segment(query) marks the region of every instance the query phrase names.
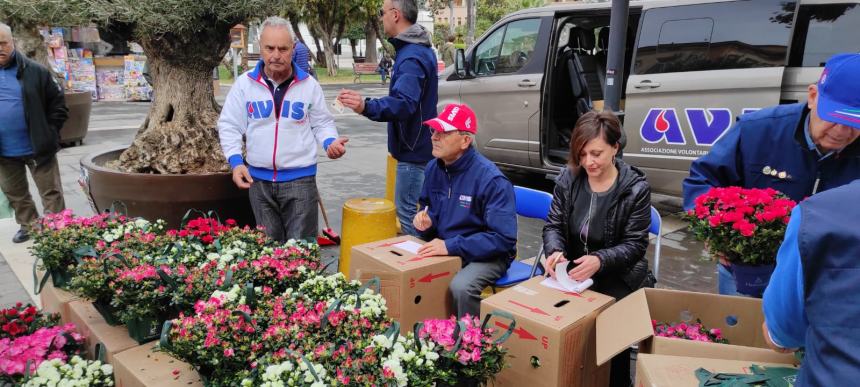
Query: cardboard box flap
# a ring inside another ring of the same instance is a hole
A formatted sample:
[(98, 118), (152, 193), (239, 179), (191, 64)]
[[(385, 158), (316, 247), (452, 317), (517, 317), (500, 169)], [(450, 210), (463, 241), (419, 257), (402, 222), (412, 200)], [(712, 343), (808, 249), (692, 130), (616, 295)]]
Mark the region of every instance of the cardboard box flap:
[(653, 330), (645, 289), (640, 289), (617, 302), (601, 313), (597, 318), (596, 330), (597, 354), (596, 360), (598, 365), (602, 365), (616, 355), (632, 345), (652, 336)]

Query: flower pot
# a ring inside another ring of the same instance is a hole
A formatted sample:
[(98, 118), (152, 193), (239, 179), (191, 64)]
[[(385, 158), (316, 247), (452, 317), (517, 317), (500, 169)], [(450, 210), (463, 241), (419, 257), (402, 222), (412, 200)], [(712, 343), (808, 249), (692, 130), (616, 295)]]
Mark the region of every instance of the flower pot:
[(161, 328), (165, 320), (164, 319), (142, 318), (137, 318), (127, 322), (126, 326), (130, 337), (136, 341), (141, 345), (160, 338)]
[(64, 98), (69, 111), (68, 118), (59, 132), (60, 137), (59, 142), (62, 144), (70, 144), (81, 143), (87, 133), (89, 123), (92, 104), (92, 94), (88, 91), (83, 92), (66, 92)]
[(752, 297), (761, 298), (763, 293), (769, 282), (771, 276), (775, 268), (775, 264), (763, 265), (753, 265), (733, 262), (730, 268), (735, 279), (736, 287), (738, 293)]
[(96, 310), (101, 314), (104, 319), (109, 325), (114, 326), (122, 325), (121, 320), (117, 317), (116, 313), (116, 309), (111, 305), (109, 300), (96, 300), (92, 302), (92, 303)]
[(215, 211), (222, 221), (233, 218), (241, 226), (247, 225), (256, 226), (247, 191), (240, 189), (234, 184), (231, 173), (192, 174), (151, 174), (122, 172), (104, 167), (105, 163), (116, 160), (125, 148), (120, 148), (88, 155), (81, 159), (81, 181), (95, 210), (99, 212), (108, 211), (115, 202), (125, 204), (128, 216), (139, 216), (152, 221), (159, 219), (165, 220), (170, 228), (179, 228), (183, 217), (189, 209), (196, 209), (204, 212)]
[(72, 279), (73, 275), (68, 269), (62, 268), (64, 269), (51, 269), (49, 270), (51, 277), (52, 283), (55, 288), (63, 289), (67, 289)]

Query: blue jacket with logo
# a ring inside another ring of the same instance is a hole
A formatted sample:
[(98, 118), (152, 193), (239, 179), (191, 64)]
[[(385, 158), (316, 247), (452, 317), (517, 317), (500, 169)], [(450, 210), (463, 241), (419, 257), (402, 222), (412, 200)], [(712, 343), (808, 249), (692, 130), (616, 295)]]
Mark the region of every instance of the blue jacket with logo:
[(860, 345), (857, 325), (860, 320), (860, 305), (856, 300), (860, 286), (860, 230), (855, 226), (860, 215), (860, 180), (811, 197), (793, 210), (784, 241), (780, 248), (776, 268), (763, 298), (763, 307), (769, 334), (775, 343), (785, 348), (806, 347), (806, 354), (798, 376), (797, 386), (848, 386), (860, 378), (860, 355), (856, 350)]
[[(860, 177), (860, 141), (856, 141), (837, 154), (820, 161), (816, 151), (808, 147), (805, 137), (804, 127), (806, 116), (810, 113), (805, 102), (788, 105), (780, 105), (742, 115), (737, 122), (712, 148), (710, 152), (692, 163), (689, 176), (683, 182), (683, 197), (685, 210), (694, 207), (695, 198), (706, 192), (712, 187), (740, 186), (746, 188), (773, 188), (782, 192), (795, 201), (799, 201), (815, 193), (846, 184)], [(776, 176), (770, 175), (770, 171), (776, 171)]]
[(367, 99), (362, 114), (374, 121), (388, 122), (388, 149), (392, 156), (399, 161), (423, 164), (433, 159), (430, 129), (422, 123), (437, 116), (438, 85), (437, 62), (436, 57), (431, 48), (430, 35), (421, 25), (415, 24), (395, 38), (389, 39), (396, 49), (395, 62), (392, 69), (388, 96), (376, 99)]
[(485, 261), (502, 260), (510, 261), (516, 255), (517, 223), (515, 197), (512, 184), (498, 169), (495, 165), (470, 147), (460, 158), (449, 166), (445, 166), (441, 160), (435, 159), (429, 162), (425, 170), (425, 179), (419, 202), (422, 208), (429, 206), (428, 213), (432, 221), (433, 226), (420, 235), (426, 240), (437, 238), (444, 239), (449, 255), (460, 256), (464, 263)]

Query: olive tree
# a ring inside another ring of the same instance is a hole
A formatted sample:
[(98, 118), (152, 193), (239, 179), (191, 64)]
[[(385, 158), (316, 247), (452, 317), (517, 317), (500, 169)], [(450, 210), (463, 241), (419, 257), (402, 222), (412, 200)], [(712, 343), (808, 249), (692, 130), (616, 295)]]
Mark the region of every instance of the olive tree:
[(266, 16), (275, 8), (271, 1), (253, 0), (0, 0), (0, 8), (22, 23), (64, 25), (74, 25), (85, 22), (95, 23), (101, 27), (109, 27), (130, 41), (135, 41), (143, 47), (153, 79), (154, 96), (149, 113), (130, 147), (121, 155), (116, 167), (127, 172), (177, 174), (227, 171), (228, 167), (219, 145), (216, 125), (220, 109), (214, 98), (212, 73), (230, 46), (229, 32), (232, 27), (250, 18)]

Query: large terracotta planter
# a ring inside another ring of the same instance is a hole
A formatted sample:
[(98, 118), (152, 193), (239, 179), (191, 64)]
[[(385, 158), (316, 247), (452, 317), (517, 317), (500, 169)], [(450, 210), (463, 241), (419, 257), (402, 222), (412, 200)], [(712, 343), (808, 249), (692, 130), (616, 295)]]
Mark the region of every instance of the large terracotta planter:
[(242, 190), (235, 186), (229, 173), (199, 174), (178, 175), (127, 173), (105, 168), (103, 164), (117, 159), (125, 148), (120, 148), (84, 156), (81, 160), (81, 168), (82, 182), (94, 206), (101, 212), (108, 210), (115, 203), (125, 204), (129, 216), (139, 216), (150, 220), (164, 219), (170, 227), (179, 227), (183, 217), (190, 208), (206, 212), (213, 210), (217, 213), (222, 221), (230, 218), (234, 219), (241, 225), (255, 225), (254, 218), (248, 197), (248, 190)]
[(69, 116), (60, 131), (60, 143), (65, 145), (68, 144), (80, 144), (87, 134), (92, 104), (92, 94), (88, 91), (84, 92), (69, 92), (65, 93), (65, 101), (69, 111)]

